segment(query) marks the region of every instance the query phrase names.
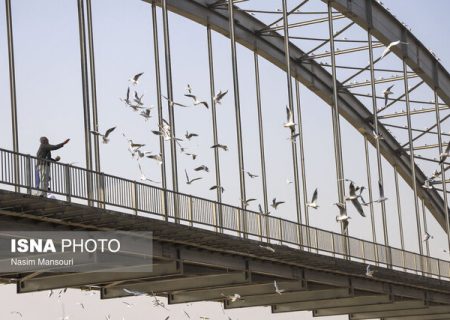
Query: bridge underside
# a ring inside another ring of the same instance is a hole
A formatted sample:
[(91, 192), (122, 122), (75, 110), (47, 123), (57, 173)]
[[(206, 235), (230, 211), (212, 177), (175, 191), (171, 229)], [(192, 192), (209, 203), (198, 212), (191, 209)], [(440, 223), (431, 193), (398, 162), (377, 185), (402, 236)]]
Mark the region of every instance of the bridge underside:
[[(373, 279), (365, 276), (366, 264), (297, 249), (271, 243), (274, 253), (260, 246), (261, 242), (218, 233), (189, 226), (108, 210), (0, 190), (0, 223), (9, 230), (107, 230), (152, 231), (154, 236), (152, 266), (138, 266), (119, 272), (109, 269), (105, 272), (71, 273), (40, 272), (20, 274), (1, 274), (1, 280), (6, 283), (17, 283), (17, 293), (23, 293), (70, 287), (75, 288), (100, 290), (102, 299), (125, 297), (129, 295), (124, 289), (167, 297), (170, 304), (204, 301), (222, 301), (226, 309), (256, 306), (271, 306), (273, 313), (311, 310), (314, 316), (324, 316), (349, 314), (351, 319), (450, 319), (450, 286), (448, 282), (418, 275), (374, 266), (375, 273)], [(224, 297), (239, 293), (243, 299), (233, 302)], [(276, 293), (273, 285), (275, 279), (284, 293)]]

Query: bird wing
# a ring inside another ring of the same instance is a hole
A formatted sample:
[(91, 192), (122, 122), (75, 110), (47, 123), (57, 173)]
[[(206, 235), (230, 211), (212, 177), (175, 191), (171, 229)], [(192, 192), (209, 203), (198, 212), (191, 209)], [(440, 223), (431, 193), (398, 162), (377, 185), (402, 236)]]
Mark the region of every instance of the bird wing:
[(128, 87), (126, 96), (126, 100), (128, 103), (130, 96), (130, 87)]
[(199, 180), (203, 178), (201, 177), (197, 177), (199, 178), (195, 178), (191, 180), (191, 183), (197, 180)]
[(381, 181), (378, 181), (378, 185), (379, 189), (380, 198), (384, 198), (384, 189), (382, 184)]
[(362, 217), (365, 217), (365, 214), (361, 205), (359, 201), (357, 200), (359, 199), (352, 199), (351, 201), (353, 205), (354, 205), (358, 212)]
[(390, 86), (387, 88), (387, 91), (391, 91), (391, 89), (396, 85), (394, 84)]
[(350, 196), (354, 196), (356, 191), (355, 186), (353, 183), (353, 181), (352, 181), (349, 186), (349, 190)]
[(316, 188), (313, 194), (312, 201), (313, 204), (317, 199), (318, 195), (318, 189)]
[(450, 151), (450, 141), (449, 141), (446, 148), (445, 153), (447, 153), (447, 155)]
[(134, 81), (137, 81), (143, 74), (143, 72), (136, 74), (133, 78)]
[(103, 136), (103, 134), (101, 134), (101, 133), (97, 131), (91, 130), (90, 132), (95, 135), (99, 136)]
[(107, 138), (111, 132), (112, 133), (116, 128), (117, 127), (113, 127), (109, 129), (108, 129), (105, 134), (104, 137)]
[(207, 102), (206, 101), (202, 101), (199, 103), (203, 105), (208, 109), (209, 109), (209, 106)]
[(189, 182), (189, 178), (186, 170), (185, 169), (185, 174), (187, 182)]

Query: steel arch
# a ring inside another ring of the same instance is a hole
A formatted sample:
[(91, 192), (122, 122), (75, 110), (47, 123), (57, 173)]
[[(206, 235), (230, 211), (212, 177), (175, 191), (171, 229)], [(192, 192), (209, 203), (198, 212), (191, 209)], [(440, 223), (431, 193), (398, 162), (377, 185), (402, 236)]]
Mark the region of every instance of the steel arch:
[[(398, 47), (391, 50), (398, 56), (404, 58), (408, 65), (432, 88), (436, 89), (439, 96), (446, 104), (450, 105), (450, 75), (438, 61), (412, 33), (379, 4), (371, 0), (336, 0), (331, 2), (332, 6), (364, 29), (370, 28), (372, 34), (386, 45), (400, 39), (409, 43), (407, 50), (403, 52)], [(266, 38), (257, 32), (267, 26), (256, 18), (238, 9), (234, 14), (235, 20), (235, 31), (236, 41), (245, 47), (254, 51), (281, 69), (286, 71), (283, 37), (275, 31), (270, 31)], [(230, 33), (227, 12), (212, 5), (218, 1), (210, 0), (166, 0), (168, 9), (173, 12), (205, 26), (229, 38)], [(292, 76), (306, 86), (324, 101), (331, 106), (333, 101), (333, 88), (332, 75), (314, 60), (304, 64), (298, 59), (304, 55), (303, 51), (291, 42), (290, 47), (291, 69)], [(373, 128), (373, 114), (348, 90), (342, 87), (339, 91), (340, 114), (375, 146), (375, 139), (372, 134)], [(380, 144), (380, 151), (383, 156), (391, 165), (396, 167), (398, 172), (408, 185), (412, 187), (413, 183), (408, 153), (404, 151), (401, 145), (380, 122), (379, 131), (384, 138)], [(424, 200), (426, 205), (441, 226), (445, 230), (445, 212), (442, 198), (436, 190), (418, 188), (418, 196)], [(416, 164), (416, 180), (421, 186), (427, 178)], [(161, 6), (161, 0), (143, 0)], [(327, 4), (328, 0), (321, 0)]]

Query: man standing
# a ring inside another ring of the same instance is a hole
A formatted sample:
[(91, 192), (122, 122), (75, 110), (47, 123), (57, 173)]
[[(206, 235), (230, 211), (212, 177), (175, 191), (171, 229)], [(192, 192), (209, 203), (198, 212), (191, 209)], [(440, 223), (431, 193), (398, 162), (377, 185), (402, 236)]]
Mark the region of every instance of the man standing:
[(38, 195), (41, 196), (45, 196), (47, 195), (50, 172), (50, 163), (53, 159), (51, 157), (51, 150), (57, 150), (61, 148), (71, 140), (67, 139), (62, 143), (55, 145), (50, 145), (47, 137), (40, 137), (40, 146), (37, 152), (37, 167), (39, 175), (39, 187), (38, 185), (39, 190)]

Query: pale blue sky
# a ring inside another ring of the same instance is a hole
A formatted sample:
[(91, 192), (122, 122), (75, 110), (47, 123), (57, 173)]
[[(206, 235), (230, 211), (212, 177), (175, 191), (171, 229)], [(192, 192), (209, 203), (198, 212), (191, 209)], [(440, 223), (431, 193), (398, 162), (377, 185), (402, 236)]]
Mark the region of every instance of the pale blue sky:
[[(65, 161), (84, 165), (82, 105), (76, 0), (13, 0), (17, 93), (21, 152), (35, 154), (40, 136), (46, 135), (55, 143), (70, 137), (72, 142), (59, 153)], [(101, 145), (102, 169), (108, 173), (133, 179), (139, 179), (137, 165), (128, 154), (122, 133), (147, 144), (147, 151), (158, 152), (157, 138), (149, 132), (155, 128), (155, 117), (146, 123), (136, 114), (126, 109), (119, 100), (125, 93), (130, 75), (145, 71), (137, 90), (143, 93), (145, 104), (156, 106), (151, 25), (151, 10), (149, 4), (136, 0), (93, 0), (94, 29), (100, 129), (118, 125), (109, 145)], [(328, 230), (339, 231), (334, 219), (335, 212), (331, 205), (336, 199), (330, 108), (302, 86), (301, 95), (304, 122), (306, 161), (309, 195), (317, 187), (320, 193), (320, 209), (310, 214), (311, 224)], [(292, 179), (292, 160), (286, 131), (281, 125), (284, 121), (287, 98), (285, 75), (261, 58), (261, 78), (269, 187), (269, 198), (276, 197), (287, 202), (275, 215), (295, 220), (293, 187), (284, 183), (287, 178)], [(209, 98), (209, 87), (205, 28), (178, 16), (170, 15), (173, 78), (175, 99), (189, 104), (183, 96), (186, 84), (190, 83), (197, 95)], [(230, 89), (230, 93), (218, 108), (219, 126), (219, 141), (230, 146), (230, 152), (220, 154), (223, 171), (224, 202), (237, 205), (239, 201), (239, 189), (232, 89), (232, 73), (228, 39), (214, 34), (213, 39), (216, 75), (216, 89)], [(446, 68), (450, 68), (450, 49), (443, 38), (450, 30), (448, 18), (450, 3), (445, 0), (424, 1), (414, 0), (387, 0), (383, 3), (402, 21), (408, 24), (419, 39), (437, 54)], [(191, 151), (199, 153), (199, 159), (194, 162), (184, 155), (179, 154), (180, 191), (214, 199), (215, 193), (207, 190), (214, 182), (213, 174), (203, 175), (203, 180), (189, 187), (184, 184), (183, 169), (190, 171), (197, 165), (205, 164), (213, 169), (213, 155), (208, 148), (212, 144), (210, 114), (203, 108), (176, 109), (176, 130), (179, 137), (187, 130), (199, 133), (201, 138), (185, 144)], [(238, 46), (238, 55), (246, 170), (260, 173), (252, 53)], [(72, 319), (101, 318), (111, 312), (113, 319), (137, 319), (152, 312), (156, 319), (165, 317), (165, 312), (154, 309), (146, 299), (136, 299), (138, 305), (132, 309), (126, 309), (120, 300), (105, 301), (71, 290), (62, 298)], [(0, 296), (8, 297), (9, 306), (0, 310), (0, 318), (13, 319), (9, 311), (22, 310), (25, 319), (55, 319), (61, 315), (61, 307), (55, 299), (47, 299), (47, 293), (16, 295), (14, 286), (0, 287)], [(366, 184), (362, 137), (343, 120), (342, 124), (345, 174), (361, 184)], [(11, 149), (8, 76), (6, 71), (0, 74), (0, 103), (2, 115), (0, 119), (0, 147)], [(408, 250), (417, 250), (411, 191), (402, 184), (402, 201), (407, 244)], [(392, 244), (398, 247), (397, 217), (392, 169), (384, 162), (387, 195), (392, 199), (388, 204), (388, 222)], [(218, 303), (199, 303), (192, 306), (172, 306), (173, 318), (182, 319), (183, 309), (189, 309), (197, 318), (205, 312), (213, 319), (226, 319)], [(258, 319), (297, 319), (300, 314), (271, 315), (268, 307), (226, 312), (234, 319), (249, 319), (258, 314)], [(444, 234), (428, 214), (428, 226), (435, 236), (431, 246), (431, 254), (442, 257), (445, 240)], [(371, 239), (369, 222), (351, 211), (353, 219), (349, 233), (360, 238)], [(0, 7), (0, 70), (8, 70), (4, 15), (4, 5)], [(247, 180), (247, 195), (262, 201), (260, 180)], [(147, 176), (159, 179), (159, 165), (148, 160), (144, 166)], [(281, 8), (281, 1), (253, 1), (252, 5), (258, 2), (258, 8)], [(353, 61), (339, 57), (338, 64), (365, 63), (368, 57), (358, 56)], [(382, 235), (379, 207), (375, 206), (377, 235), (380, 240)], [(432, 119), (425, 117), (413, 120), (415, 125), (425, 128)], [(371, 147), (373, 185), (376, 185), (375, 154)], [(323, 25), (305, 30), (313, 35), (323, 35)], [(85, 313), (76, 304), (77, 300), (85, 302), (88, 309)], [(313, 0), (310, 9), (323, 7), (322, 1)], [(362, 37), (357, 28), (347, 36)], [(301, 319), (311, 319), (310, 313), (301, 313)], [(385, 63), (399, 65), (392, 56)], [(424, 164), (423, 169), (429, 173), (434, 168)], [(425, 90), (420, 90), (422, 97), (430, 93)], [(313, 44), (302, 43), (307, 49)], [(447, 123), (442, 130), (449, 132)], [(250, 208), (257, 210), (257, 203)], [(343, 23), (337, 21), (336, 28)]]

